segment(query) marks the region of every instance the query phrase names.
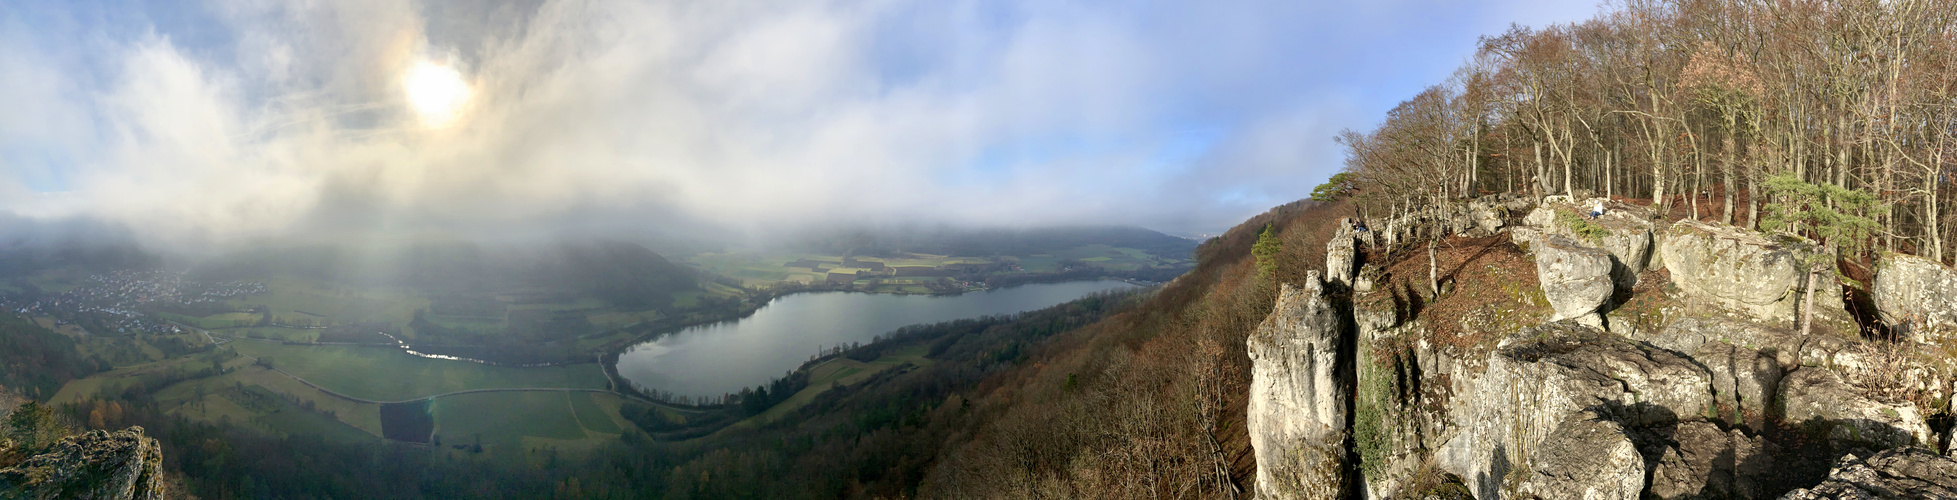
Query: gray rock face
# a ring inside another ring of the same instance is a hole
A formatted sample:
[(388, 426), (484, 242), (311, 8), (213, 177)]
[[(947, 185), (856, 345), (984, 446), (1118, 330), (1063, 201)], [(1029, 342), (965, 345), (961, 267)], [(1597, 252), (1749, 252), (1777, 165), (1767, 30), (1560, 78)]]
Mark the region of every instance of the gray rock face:
[(1537, 273), (1544, 293), (1556, 313), (1552, 321), (1574, 319), (1583, 324), (1600, 328), (1604, 325), (1598, 312), (1615, 290), (1611, 276), (1612, 263), (1610, 254), (1600, 249), (1583, 246), (1568, 238), (1550, 234), (1543, 239), (1536, 250)]
[(1662, 258), (1674, 282), (1688, 294), (1764, 320), (1779, 322), (1792, 322), (1798, 307), (1799, 288), (1805, 283), (1804, 253), (1799, 249), (1771, 240), (1756, 233), (1729, 226), (1706, 224), (1687, 219), (1679, 221), (1666, 232), (1661, 249)]
[(1852, 455), (1846, 456), (1830, 472), (1826, 481), (1812, 488), (1795, 490), (1783, 496), (1781, 500), (1864, 499), (1912, 499), (1957, 498), (1957, 460), (1914, 448), (1898, 448), (1879, 452), (1864, 460)]
[(1936, 343), (1957, 338), (1957, 271), (1925, 258), (1910, 255), (1892, 254), (1884, 257), (1877, 270), (1872, 291), (1874, 301), (1883, 321), (1896, 331), (1904, 332), (1914, 341)]
[(1257, 489), (1259, 498), (1335, 498), (1347, 489), (1345, 458), (1347, 399), (1352, 389), (1348, 366), (1342, 366), (1338, 354), (1351, 333), (1348, 313), (1327, 297), (1316, 273), (1311, 273), (1302, 288), (1284, 286), (1272, 313), (1253, 331), (1247, 343), (1252, 365), (1251, 393), (1248, 404), (1247, 426), (1258, 466)]
[(1326, 253), (1327, 281), (1339, 283), (1348, 287), (1352, 285), (1355, 271), (1354, 267), (1356, 258), (1356, 244), (1354, 232), (1354, 219), (1345, 218), (1340, 221), (1340, 226), (1327, 244)]
[(1759, 437), (1750, 438), (1740, 431), (1721, 432), (1716, 426), (1705, 422), (1685, 422), (1678, 425), (1670, 439), (1676, 446), (1666, 447), (1655, 465), (1647, 492), (1654, 497), (1667, 500), (1709, 498), (1760, 498), (1765, 492), (1759, 480), (1774, 473), (1775, 450), (1772, 444)]
[(1483, 232), (1491, 234), (1498, 230), (1506, 224), (1506, 220), (1509, 209), (1506, 204), (1478, 200), (1469, 204), (1469, 210), (1475, 227)]
[(1589, 500), (1637, 500), (1644, 488), (1645, 470), (1644, 461), (1637, 448), (1626, 435), (1622, 426), (1591, 412), (1583, 412), (1564, 419), (1550, 435), (1540, 443), (1532, 457), (1535, 466), (1517, 488), (1518, 497), (1553, 499), (1577, 498)]
[(1437, 467), (1464, 477), (1480, 498), (1497, 498), (1511, 469), (1536, 470), (1528, 453), (1569, 417), (1587, 411), (1602, 411), (1621, 424), (1636, 426), (1665, 425), (1686, 417), (1705, 414), (1712, 406), (1711, 374), (1690, 360), (1668, 351), (1568, 322), (1558, 322), (1524, 330), (1511, 337), (1488, 358), (1487, 367), (1470, 394), (1457, 395), (1463, 405), (1452, 412), (1458, 431), (1435, 452)]
[(1863, 396), (1842, 380), (1839, 374), (1825, 368), (1801, 368), (1789, 373), (1781, 382), (1781, 396), (1784, 406), (1784, 421), (1796, 424), (1826, 426), (1829, 441), (1839, 449), (1854, 446), (1887, 448), (1937, 443), (1923, 417), (1912, 404), (1885, 404)]
[[(1610, 254), (1613, 260), (1612, 276), (1618, 287), (1628, 290), (1637, 283), (1637, 275), (1649, 267), (1653, 244), (1653, 227), (1650, 221), (1651, 212), (1647, 208), (1605, 200), (1605, 214), (1595, 218), (1586, 216), (1601, 199), (1584, 200), (1580, 203), (1570, 203), (1561, 197), (1553, 197), (1529, 213), (1524, 222), (1544, 234), (1563, 235), (1601, 248)], [(1559, 212), (1579, 217), (1590, 229), (1587, 235), (1557, 216)]]
[(1713, 389), (1718, 419), (1726, 422), (1745, 425), (1749, 429), (1760, 430), (1766, 429), (1766, 418), (1783, 371), (1774, 358), (1754, 350), (1735, 346), (1721, 341), (1703, 343), (1694, 353), (1693, 358), (1706, 367), (1713, 375)]
[(11, 468), (0, 469), (0, 496), (41, 499), (159, 499), (164, 496), (161, 481), (162, 453), (157, 441), (144, 435), (140, 426), (112, 433), (98, 430), (64, 438), (47, 451)]

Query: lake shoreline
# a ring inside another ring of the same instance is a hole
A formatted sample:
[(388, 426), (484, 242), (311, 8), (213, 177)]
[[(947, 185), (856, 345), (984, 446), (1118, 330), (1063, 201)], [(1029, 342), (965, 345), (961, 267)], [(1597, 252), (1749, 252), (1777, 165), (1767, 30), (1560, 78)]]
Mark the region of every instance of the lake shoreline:
[[(852, 290), (799, 289), (768, 293), (744, 302), (739, 312), (717, 318), (663, 326), (607, 346), (600, 356), (601, 367), (614, 382), (615, 389), (630, 394), (649, 397), (645, 391), (665, 391), (656, 387), (645, 387), (619, 366), (632, 364), (627, 356), (641, 346), (658, 343), (675, 334), (703, 328), (726, 327), (753, 319), (758, 312), (785, 299), (811, 292), (851, 292), (836, 295), (840, 297), (859, 297), (872, 302), (843, 308), (851, 313), (821, 321), (793, 321), (781, 319), (769, 328), (792, 328), (800, 335), (808, 335), (808, 325), (821, 325), (831, 329), (819, 333), (817, 338), (800, 338), (815, 341), (820, 351), (856, 342), (868, 343), (875, 337), (905, 326), (1035, 310), (1071, 300), (1085, 294), (1120, 288), (1153, 286), (1157, 284), (1130, 279), (1102, 277), (1050, 283), (1030, 283), (1005, 287), (970, 290), (981, 293), (1008, 293), (1028, 286), (1047, 287), (1079, 283), (1097, 283), (1102, 284), (1033, 292), (1022, 297), (1003, 295), (991, 300), (929, 306), (914, 299), (953, 299), (974, 295), (968, 293), (931, 295), (876, 293)], [(783, 369), (791, 372), (808, 361), (798, 354), (793, 363), (782, 362)], [(869, 318), (856, 317), (860, 308), (884, 308), (886, 314), (869, 314)], [(796, 310), (781, 314), (812, 314), (807, 310)], [(776, 349), (767, 355), (778, 359), (784, 356)], [(836, 321), (856, 321), (856, 325), (837, 325)], [(759, 345), (772, 346), (780, 342), (760, 342)], [(754, 359), (744, 355), (733, 359)], [(818, 311), (834, 310), (826, 307)]]

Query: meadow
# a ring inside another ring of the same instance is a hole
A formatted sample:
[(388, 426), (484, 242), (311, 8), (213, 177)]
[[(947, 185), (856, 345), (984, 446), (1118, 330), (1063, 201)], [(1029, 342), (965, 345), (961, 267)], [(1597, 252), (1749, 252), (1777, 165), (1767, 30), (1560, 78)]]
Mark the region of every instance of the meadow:
[(434, 433), (443, 444), (476, 444), (477, 437), (486, 450), (519, 450), (547, 446), (555, 447), (584, 446), (615, 438), (631, 425), (617, 417), (621, 398), (612, 394), (579, 392), (497, 392), (456, 395), (435, 399), (431, 406), (435, 426)]
[(241, 340), (230, 344), (239, 354), (272, 361), (273, 366), (326, 388), (353, 397), (381, 401), (408, 400), (467, 389), (525, 387), (607, 388), (606, 377), (595, 363), (548, 367), (510, 367), (416, 357), (395, 349), (382, 347), (293, 345)]

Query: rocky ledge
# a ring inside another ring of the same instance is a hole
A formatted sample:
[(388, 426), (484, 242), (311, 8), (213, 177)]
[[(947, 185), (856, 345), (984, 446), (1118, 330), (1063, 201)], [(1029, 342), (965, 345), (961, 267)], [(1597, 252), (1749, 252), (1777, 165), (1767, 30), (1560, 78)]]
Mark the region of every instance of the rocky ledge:
[(63, 438), (45, 451), (13, 467), (0, 470), (0, 497), (40, 499), (159, 499), (164, 496), (161, 481), (162, 453), (157, 440), (144, 436), (142, 427), (132, 427), (121, 431), (109, 432), (98, 430)]
[[(1343, 223), (1328, 247), (1327, 278), (1312, 274), (1301, 287), (1286, 286), (1273, 311), (1248, 339), (1253, 379), (1247, 418), (1258, 467), (1256, 489), (1263, 498), (1425, 498), (1437, 491), (1463, 492), (1476, 498), (1690, 499), (1714, 498), (1957, 498), (1957, 462), (1948, 458), (1957, 396), (1957, 301), (1935, 299), (1957, 293), (1957, 272), (1927, 259), (1884, 255), (1867, 295), (1884, 325), (1858, 324), (1825, 248), (1795, 236), (1763, 234), (1720, 224), (1681, 221), (1654, 231), (1656, 218), (1638, 207), (1612, 203), (1606, 218), (1573, 219), (1570, 200), (1548, 199), (1526, 208), (1488, 202), (1438, 208), (1366, 225), (1386, 230), (1362, 237)], [(1512, 254), (1512, 264), (1442, 291), (1427, 290), (1428, 252), (1413, 242), (1448, 235), (1475, 238), (1471, 255)], [(1902, 334), (1901, 339), (1865, 338), (1861, 333), (1880, 325)]]

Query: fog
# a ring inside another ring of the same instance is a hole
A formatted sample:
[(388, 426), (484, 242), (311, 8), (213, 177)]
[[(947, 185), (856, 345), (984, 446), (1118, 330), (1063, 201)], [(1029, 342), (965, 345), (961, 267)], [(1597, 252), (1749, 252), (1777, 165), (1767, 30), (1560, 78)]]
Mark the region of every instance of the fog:
[[(1339, 167), (1336, 131), (1370, 126), (1371, 118), (1461, 62), (1471, 41), (1517, 20), (1538, 24), (1586, 17), (1594, 8), (1562, 2), (1527, 2), (1470, 8), (1449, 2), (1389, 2), (1350, 6), (1277, 1), (1164, 2), (1026, 1), (707, 2), (603, 0), (484, 2), (295, 2), (242, 0), (199, 3), (9, 2), (0, 11), (0, 92), (11, 105), (0, 117), (0, 233), (21, 242), (67, 231), (193, 254), (274, 242), (461, 238), (510, 241), (597, 235), (730, 240), (834, 226), (1123, 224), (1187, 235), (1218, 232), (1252, 214), (1301, 197)], [(469, 92), (454, 115), (438, 125), (415, 111), (402, 78), (420, 64), (452, 70)]]

